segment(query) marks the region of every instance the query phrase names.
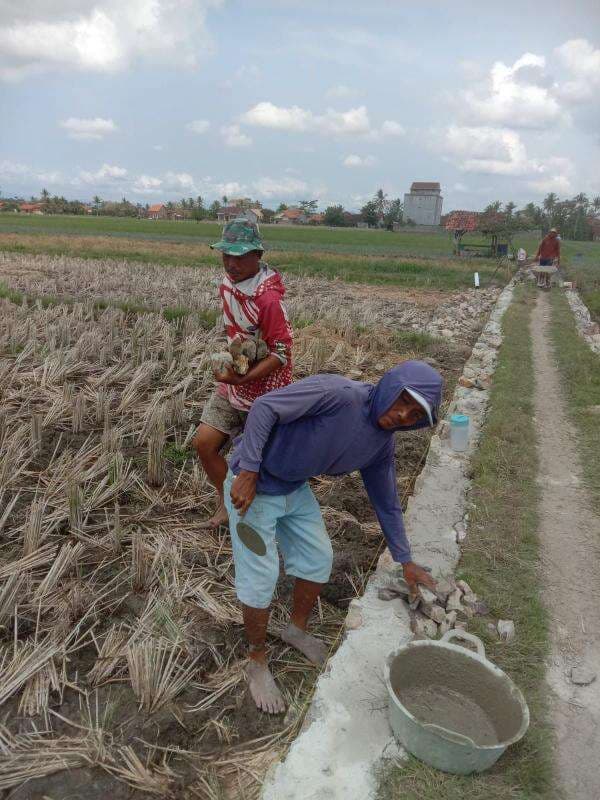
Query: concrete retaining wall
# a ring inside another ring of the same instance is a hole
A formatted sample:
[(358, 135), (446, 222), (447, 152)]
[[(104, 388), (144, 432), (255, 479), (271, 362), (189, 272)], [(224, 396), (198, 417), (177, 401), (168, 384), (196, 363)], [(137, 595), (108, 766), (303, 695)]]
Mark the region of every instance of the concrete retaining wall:
[(600, 353), (600, 330), (598, 324), (593, 322), (588, 309), (575, 290), (567, 290), (566, 294), (567, 298), (575, 317), (577, 329), (582, 337), (594, 352)]
[[(362, 597), (351, 602), (346, 622), (347, 635), (318, 681), (313, 701), (302, 731), (292, 745), (284, 762), (278, 764), (266, 779), (262, 800), (370, 800), (377, 786), (374, 771), (383, 758), (402, 755), (388, 723), (386, 690), (383, 681), (383, 665), (388, 654), (412, 638), (407, 611), (401, 601), (380, 601), (377, 590), (387, 583), (398, 568), (387, 551), (381, 557)], [(466, 495), (469, 485), (467, 471), (470, 454), (476, 445), (487, 405), (488, 390), (458, 386), (446, 417), (458, 411), (469, 414), (473, 425), (469, 452), (458, 454), (451, 451), (447, 435), (448, 421), (441, 422), (432, 440), (425, 466), (417, 481), (405, 517), (415, 561), (432, 567), (434, 575), (449, 574), (454, 570), (459, 554), (454, 525), (465, 521)], [(510, 284), (501, 294), (463, 372), (464, 377), (487, 388), (494, 370), (501, 339), (500, 321), (512, 298), (514, 286)]]

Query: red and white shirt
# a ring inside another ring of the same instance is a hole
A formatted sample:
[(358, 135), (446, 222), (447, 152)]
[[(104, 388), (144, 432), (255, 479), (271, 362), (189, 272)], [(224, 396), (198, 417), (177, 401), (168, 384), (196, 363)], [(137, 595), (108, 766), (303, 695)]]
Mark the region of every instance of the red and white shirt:
[(249, 410), (254, 400), (270, 391), (292, 383), (292, 330), (282, 300), (285, 290), (280, 274), (262, 262), (259, 271), (254, 277), (235, 284), (226, 275), (220, 287), (224, 321), (228, 344), (237, 336), (243, 339), (256, 338), (258, 334), (266, 342), (270, 353), (280, 359), (281, 366), (266, 377), (238, 386), (219, 384), (219, 394), (226, 396), (233, 407), (245, 411)]

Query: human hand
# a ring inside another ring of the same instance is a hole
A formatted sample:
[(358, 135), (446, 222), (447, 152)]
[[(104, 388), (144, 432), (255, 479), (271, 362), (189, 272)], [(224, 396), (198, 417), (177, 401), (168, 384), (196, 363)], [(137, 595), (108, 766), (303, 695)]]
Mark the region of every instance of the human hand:
[(429, 572), (415, 563), (411, 561), (403, 564), (403, 572), (404, 578), (408, 586), (411, 597), (417, 594), (417, 585), (422, 584), (434, 592), (436, 588), (436, 583)]
[(258, 473), (242, 470), (232, 483), (230, 494), (233, 505), (242, 517), (244, 515), (254, 500), (256, 493), (256, 486), (258, 479)]
[(243, 376), (238, 375), (229, 364), (220, 364), (213, 369), (215, 379), (219, 382), (232, 385), (239, 385), (242, 381)]

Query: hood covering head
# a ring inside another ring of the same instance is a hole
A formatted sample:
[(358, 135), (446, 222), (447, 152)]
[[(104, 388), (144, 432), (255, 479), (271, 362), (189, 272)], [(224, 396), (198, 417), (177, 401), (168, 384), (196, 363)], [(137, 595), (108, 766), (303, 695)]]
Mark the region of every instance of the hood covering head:
[[(443, 386), (443, 378), (437, 371), (424, 362), (415, 360), (408, 360), (389, 370), (373, 388), (369, 398), (369, 418), (374, 425), (378, 426), (378, 420), (396, 401), (404, 390), (411, 390), (425, 399), (431, 408), (432, 425), (437, 424), (439, 407), (441, 402)], [(413, 430), (429, 427), (430, 423), (427, 416), (415, 424), (407, 427), (397, 428), (404, 430)]]

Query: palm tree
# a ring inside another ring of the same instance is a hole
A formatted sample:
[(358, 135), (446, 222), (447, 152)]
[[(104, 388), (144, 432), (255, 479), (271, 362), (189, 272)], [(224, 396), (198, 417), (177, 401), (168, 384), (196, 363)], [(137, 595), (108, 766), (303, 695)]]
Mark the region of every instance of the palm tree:
[(587, 208), (589, 201), (587, 197), (584, 193), (580, 193), (574, 197), (574, 200), (577, 205), (583, 207), (583, 208)]
[(483, 213), (499, 213), (502, 206), (502, 201), (496, 200), (486, 206)]
[(42, 202), (47, 203), (48, 201), (50, 196), (48, 191), (46, 190), (48, 189), (43, 188), (41, 194), (41, 198)]
[(511, 217), (516, 208), (516, 204), (511, 201), (505, 204), (505, 208), (504, 210), (507, 217)]
[(543, 202), (543, 206), (544, 210), (551, 214), (555, 208), (558, 201), (558, 197), (555, 193), (551, 192), (545, 197)]
[(600, 194), (599, 196), (595, 196), (592, 200), (591, 204), (593, 209), (596, 214), (600, 211)]
[(223, 195), (222, 200), (223, 205), (226, 206), (228, 203), (228, 199), (226, 195)]

